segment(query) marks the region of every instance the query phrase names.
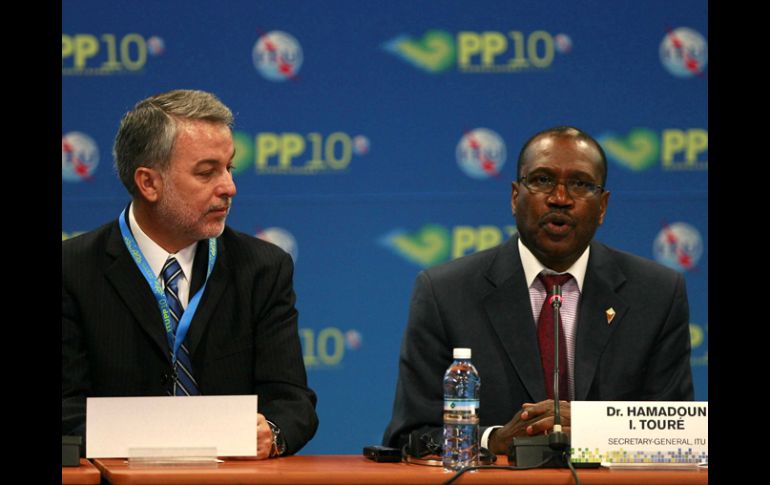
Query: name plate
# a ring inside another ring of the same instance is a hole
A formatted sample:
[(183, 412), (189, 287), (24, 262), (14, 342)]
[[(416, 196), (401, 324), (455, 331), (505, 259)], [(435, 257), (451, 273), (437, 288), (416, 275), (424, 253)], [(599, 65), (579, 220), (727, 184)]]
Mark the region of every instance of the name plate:
[(571, 401), (571, 441), (573, 462), (632, 463), (708, 463), (708, 402), (678, 401)]
[(196, 453), (200, 451), (213, 449), (216, 456), (257, 456), (257, 395), (238, 396), (197, 396), (121, 397), (87, 398), (86, 429), (86, 458), (119, 458), (132, 456), (132, 450), (148, 450), (151, 454), (168, 455), (167, 451), (173, 452), (185, 450)]

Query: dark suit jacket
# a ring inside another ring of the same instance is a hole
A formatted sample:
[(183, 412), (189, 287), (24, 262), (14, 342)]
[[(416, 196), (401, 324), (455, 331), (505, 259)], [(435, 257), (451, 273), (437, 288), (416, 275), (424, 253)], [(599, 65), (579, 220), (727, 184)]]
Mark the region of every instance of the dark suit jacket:
[[(199, 388), (203, 395), (258, 395), (258, 410), (279, 427), (287, 445), (287, 453), (295, 453), (313, 437), (318, 425), (315, 393), (308, 388), (297, 327), (298, 316), (292, 283), (293, 265), (290, 256), (276, 246), (226, 227), (217, 241), (217, 260), (186, 338)], [(86, 397), (115, 396), (166, 396), (172, 370), (167, 343), (158, 306), (148, 285), (124, 245), (117, 222), (113, 222), (87, 234), (62, 242), (62, 434), (84, 435)], [(198, 244), (191, 281), (191, 296), (201, 287), (205, 278), (208, 244), (204, 241)]]
[[(402, 342), (397, 385), (392, 418), (384, 434), (383, 444), (400, 447), (410, 431), (424, 427), (441, 426), (443, 407), (442, 376), (451, 362), (453, 347), (472, 348), (472, 360), (481, 377), (480, 422), (481, 427), (506, 424), (525, 402), (537, 402), (547, 399), (537, 340), (536, 327), (515, 236), (502, 245), (423, 271), (418, 275), (411, 302), (409, 319)], [(689, 312), (683, 275), (651, 261), (592, 242), (579, 308), (575, 355), (575, 400), (693, 400), (690, 362)], [(608, 325), (605, 311), (611, 307), (617, 312), (612, 324)]]

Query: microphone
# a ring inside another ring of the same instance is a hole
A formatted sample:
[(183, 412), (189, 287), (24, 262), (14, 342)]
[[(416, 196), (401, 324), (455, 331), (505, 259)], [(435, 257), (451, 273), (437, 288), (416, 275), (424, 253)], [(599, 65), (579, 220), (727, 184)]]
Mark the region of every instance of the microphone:
[(553, 384), (554, 408), (554, 421), (553, 432), (548, 435), (548, 443), (550, 448), (557, 451), (562, 452), (568, 449), (570, 443), (568, 435), (562, 431), (559, 400), (560, 400), (559, 371), (560, 309), (562, 301), (561, 289), (560, 285), (553, 285), (552, 294), (549, 301), (553, 309), (554, 333), (554, 361)]
[(517, 467), (524, 468), (562, 468), (567, 467), (570, 440), (568, 435), (562, 431), (559, 401), (559, 335), (560, 310), (562, 299), (561, 289), (560, 285), (554, 285), (548, 301), (553, 310), (554, 332), (554, 365), (553, 380), (554, 422), (553, 431), (547, 435), (540, 435), (532, 437), (514, 437), (508, 452), (509, 465), (515, 462)]

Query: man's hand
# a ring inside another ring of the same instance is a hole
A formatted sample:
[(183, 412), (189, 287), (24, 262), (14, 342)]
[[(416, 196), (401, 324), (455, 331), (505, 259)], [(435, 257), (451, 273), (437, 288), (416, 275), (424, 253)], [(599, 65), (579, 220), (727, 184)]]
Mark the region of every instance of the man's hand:
[(264, 415), (257, 413), (257, 453), (256, 457), (252, 456), (239, 456), (227, 457), (228, 460), (245, 460), (266, 459), (270, 457), (273, 441), (272, 431)]
[[(508, 449), (514, 437), (533, 436), (545, 433), (553, 428), (553, 400), (546, 400), (538, 403), (524, 403), (521, 410), (504, 426), (492, 431), (489, 438), (489, 449), (496, 454), (507, 454)], [(570, 403), (566, 401), (560, 401), (562, 432), (570, 433)]]
[(257, 413), (257, 459), (264, 459), (269, 458), (273, 442), (273, 436), (272, 431), (264, 415)]

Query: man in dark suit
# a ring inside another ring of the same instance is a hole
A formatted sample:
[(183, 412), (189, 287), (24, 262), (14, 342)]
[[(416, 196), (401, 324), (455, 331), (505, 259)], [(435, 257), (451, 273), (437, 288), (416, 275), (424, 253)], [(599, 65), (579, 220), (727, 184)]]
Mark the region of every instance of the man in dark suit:
[(523, 147), (518, 158), (518, 180), (512, 183), (512, 211), (517, 220), (518, 235), (501, 245), (421, 272), (417, 277), (399, 360), (399, 373), (392, 418), (383, 436), (384, 445), (403, 446), (411, 432), (433, 434), (442, 423), (443, 400), (442, 375), (452, 361), (452, 348), (467, 347), (473, 350), (472, 360), (482, 379), (480, 402), (481, 445), (498, 454), (506, 453), (513, 437), (544, 434), (553, 427), (553, 388), (546, 385), (546, 378), (553, 379), (540, 359), (550, 354), (540, 351), (537, 321), (547, 292), (539, 274), (569, 274), (563, 288), (561, 348), (565, 350), (560, 405), (564, 431), (570, 431), (570, 400), (693, 400), (690, 364), (689, 311), (683, 275), (650, 261), (608, 247), (591, 239), (604, 218), (610, 194), (605, 188), (608, 167), (603, 150), (591, 136), (574, 127), (557, 127), (537, 133)]
[(318, 424), (315, 393), (308, 387), (298, 335), (291, 256), (275, 246), (224, 226), (236, 190), (231, 173), (234, 153), (231, 111), (212, 94), (200, 91), (176, 90), (142, 100), (124, 116), (115, 141), (114, 152), (118, 174), (133, 198), (118, 220), (62, 244), (62, 434), (85, 435), (86, 397), (111, 396), (208, 395), (258, 395), (257, 436), (258, 458), (295, 453), (313, 437)]

